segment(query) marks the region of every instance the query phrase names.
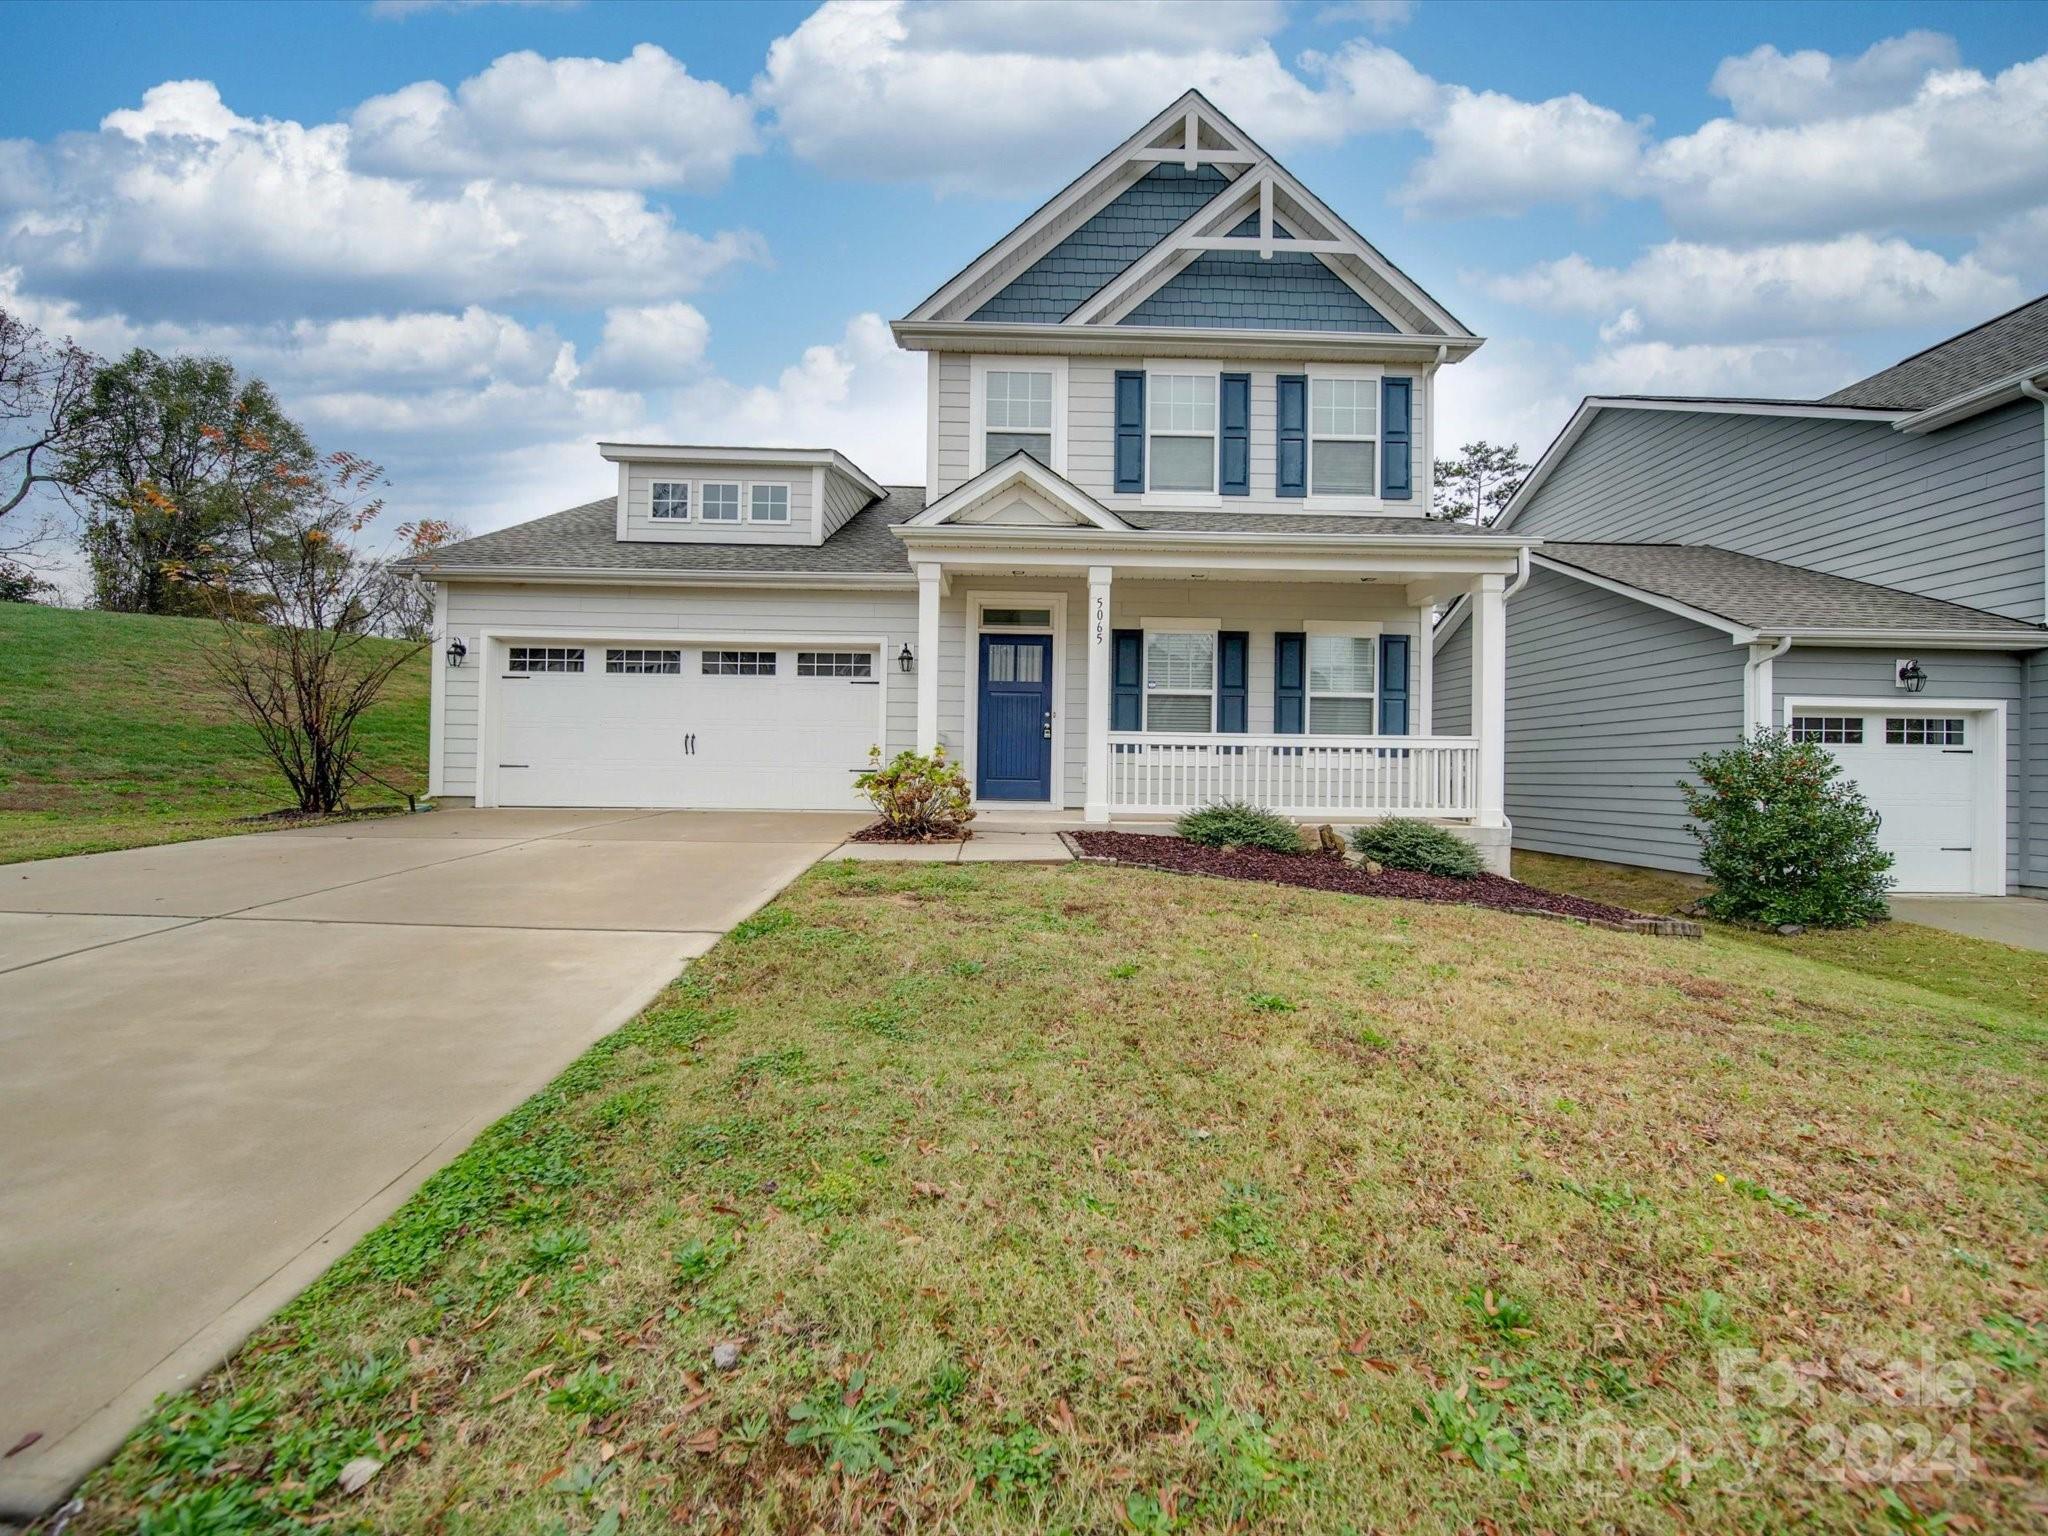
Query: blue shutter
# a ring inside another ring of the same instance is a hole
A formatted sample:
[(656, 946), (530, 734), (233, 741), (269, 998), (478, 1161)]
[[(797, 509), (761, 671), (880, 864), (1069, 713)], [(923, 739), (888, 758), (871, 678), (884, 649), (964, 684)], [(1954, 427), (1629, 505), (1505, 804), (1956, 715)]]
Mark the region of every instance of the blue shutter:
[(1410, 638), (1404, 635), (1383, 635), (1380, 641), (1379, 657), (1380, 679), (1379, 702), (1379, 732), (1386, 735), (1406, 735), (1410, 733)]
[(1143, 630), (1118, 629), (1112, 632), (1112, 676), (1110, 729), (1114, 731), (1137, 731), (1142, 729), (1142, 654)]
[(1405, 500), (1412, 497), (1411, 447), (1412, 443), (1412, 379), (1388, 377), (1382, 380), (1382, 488), (1384, 499)]
[(1305, 729), (1305, 635), (1301, 633), (1275, 633), (1275, 689), (1274, 730), (1281, 734), (1302, 734)]
[(1306, 376), (1282, 375), (1277, 378), (1276, 494), (1281, 497), (1301, 498), (1306, 496), (1307, 445), (1306, 434)]
[(1228, 496), (1249, 496), (1250, 375), (1240, 373), (1220, 375), (1220, 457), (1221, 461), (1220, 494)]
[(1145, 481), (1144, 436), (1145, 376), (1142, 371), (1120, 371), (1115, 374), (1115, 488), (1118, 493), (1142, 493)]
[(1248, 634), (1244, 632), (1221, 632), (1218, 636), (1218, 673), (1217, 730), (1221, 733), (1247, 733), (1248, 726)]

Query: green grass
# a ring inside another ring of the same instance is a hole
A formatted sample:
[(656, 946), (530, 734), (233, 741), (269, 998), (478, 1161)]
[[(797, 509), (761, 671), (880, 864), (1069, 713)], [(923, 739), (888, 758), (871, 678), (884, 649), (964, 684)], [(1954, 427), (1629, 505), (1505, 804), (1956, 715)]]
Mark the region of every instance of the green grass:
[[(1985, 1003), (2008, 1010), (2048, 1017), (2048, 955), (1902, 921), (1892, 921), (1854, 929), (1812, 930), (1792, 937), (1712, 923), (1709, 928), (1728, 940), (1868, 976), (1902, 982), (1955, 999)], [(1700, 897), (1708, 889), (1705, 879), (1683, 874), (1517, 850), (1514, 856), (1514, 876), (1526, 882), (1654, 914), (1672, 914)]]
[[(1117, 869), (833, 864), (816, 869), (453, 1163), (192, 1393), (170, 1402), (87, 1487), (71, 1536), (121, 1530), (607, 1531), (1838, 1531), (2040, 1529), (2048, 1323), (2048, 1027), (2039, 1016), (1837, 969), (1716, 932), (1694, 944), (1438, 907)], [(1841, 1481), (1827, 1434), (1855, 1432), (1859, 1471), (1966, 1444), (1976, 1476)], [(382, 1464), (359, 1494), (337, 1491), (340, 1469), (364, 1455)], [(1943, 1365), (1939, 1391), (1885, 1362)]]
[[(249, 728), (231, 712), (203, 658), (216, 633), (211, 621), (63, 610), (23, 604), (0, 604), (0, 863), (220, 835), (239, 830), (236, 821), (288, 806), (288, 792)], [(417, 790), (424, 786), (430, 673), (425, 653), (405, 665), (361, 724), (366, 767), (395, 783)], [(399, 802), (396, 794), (370, 785), (360, 803)]]

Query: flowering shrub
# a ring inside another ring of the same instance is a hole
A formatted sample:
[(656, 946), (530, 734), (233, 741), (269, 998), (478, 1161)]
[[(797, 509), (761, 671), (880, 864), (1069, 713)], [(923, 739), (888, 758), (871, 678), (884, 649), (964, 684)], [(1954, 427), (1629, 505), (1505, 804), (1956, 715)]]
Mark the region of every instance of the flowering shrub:
[(963, 774), (947, 759), (943, 746), (926, 755), (906, 750), (884, 765), (880, 747), (870, 748), (870, 767), (856, 778), (856, 785), (876, 809), (883, 825), (894, 835), (907, 839), (957, 835), (975, 814), (969, 806), (969, 789)]
[(1880, 819), (1823, 745), (1791, 741), (1786, 732), (1765, 729), (1737, 747), (1696, 758), (1690, 765), (1701, 782), (1679, 784), (1691, 820), (1686, 828), (1700, 842), (1702, 863), (1717, 888), (1702, 904), (1711, 915), (1728, 920), (1831, 927), (1854, 926), (1885, 918), (1893, 858), (1876, 843)]

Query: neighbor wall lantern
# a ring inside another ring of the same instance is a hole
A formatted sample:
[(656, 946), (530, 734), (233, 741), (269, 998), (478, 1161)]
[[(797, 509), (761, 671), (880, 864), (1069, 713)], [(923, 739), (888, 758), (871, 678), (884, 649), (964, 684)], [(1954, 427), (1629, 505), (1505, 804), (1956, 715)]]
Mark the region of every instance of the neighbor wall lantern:
[(910, 645), (906, 641), (898, 655), (897, 660), (900, 671), (906, 674), (911, 673), (914, 669), (914, 656)]
[(460, 668), (467, 654), (467, 646), (458, 636), (450, 639), (446, 652), (449, 665), (454, 668)]
[(1909, 693), (1918, 694), (1925, 688), (1928, 679), (1927, 674), (1916, 659), (1905, 659), (1898, 662), (1896, 674), (1896, 685)]

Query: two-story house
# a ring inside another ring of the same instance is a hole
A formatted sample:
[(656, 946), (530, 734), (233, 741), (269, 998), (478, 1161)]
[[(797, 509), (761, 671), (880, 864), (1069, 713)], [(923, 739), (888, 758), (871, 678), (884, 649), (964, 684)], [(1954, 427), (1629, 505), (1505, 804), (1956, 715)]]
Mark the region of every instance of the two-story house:
[[(1437, 379), (1482, 342), (1198, 93), (1188, 93), (1103, 157), (893, 327), (900, 345), (929, 355), (926, 484), (884, 487), (838, 451), (604, 443), (617, 494), (438, 551), (418, 567), (434, 583), (447, 662), (434, 673), (432, 793), (484, 805), (847, 808), (869, 750), (947, 747), (983, 806), (1111, 816), (1162, 814), (1232, 796), (1336, 823), (1402, 812), (1453, 821), (1504, 868), (1504, 592), (1527, 571), (1528, 537), (1429, 520)], [(1467, 598), (1479, 638), (1452, 689), (1467, 706), (1453, 734), (1441, 733), (1430, 634), (1436, 610)]]
[[(1902, 891), (2048, 894), (2048, 411), (2048, 299), (2043, 297), (1817, 401), (1607, 397), (1586, 399), (1504, 511), (1499, 529), (1538, 537), (1531, 579), (1514, 599), (1507, 679), (1507, 803), (1517, 846), (1655, 867), (1698, 868), (1677, 786), (1692, 758), (1769, 724), (1828, 747), (1876, 808)], [(1475, 643), (1460, 603), (1435, 634), (1437, 676), (1461, 678)], [(1436, 725), (1463, 730), (1472, 712), (1440, 689)]]

